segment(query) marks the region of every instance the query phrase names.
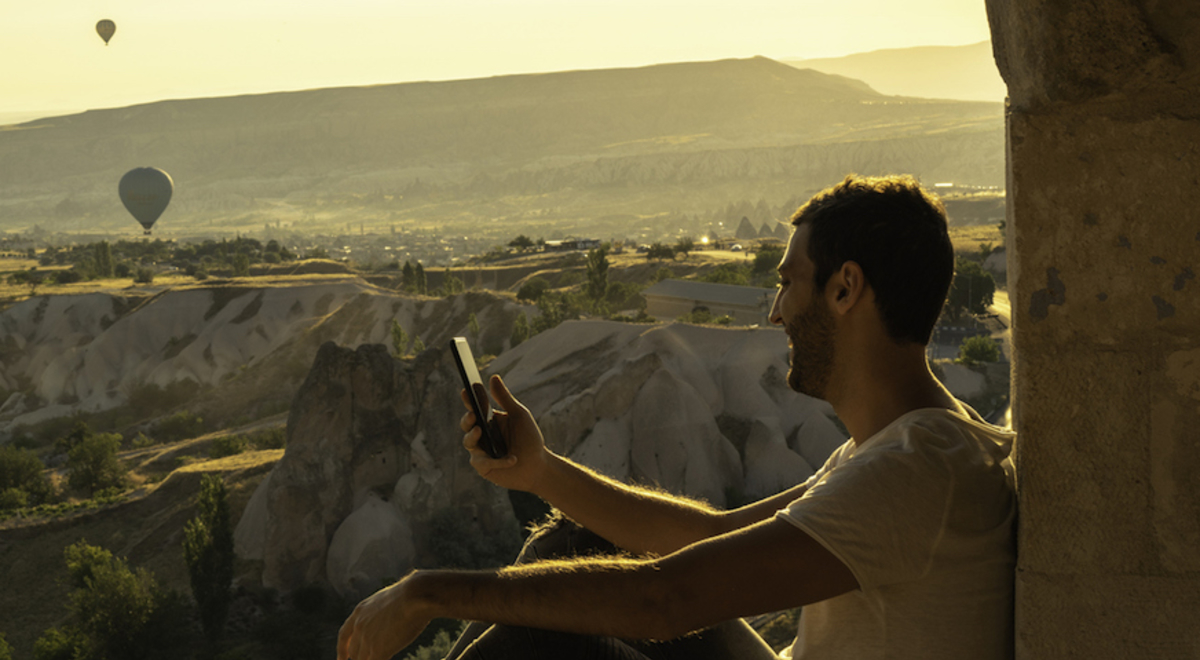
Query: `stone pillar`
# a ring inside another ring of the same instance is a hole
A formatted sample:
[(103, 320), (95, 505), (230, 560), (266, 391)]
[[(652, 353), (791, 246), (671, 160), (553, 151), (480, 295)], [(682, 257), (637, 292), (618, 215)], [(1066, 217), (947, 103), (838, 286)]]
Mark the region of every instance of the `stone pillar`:
[(1014, 320), (1014, 422), (1018, 433), (1017, 468), (1020, 515), (1016, 613), (1016, 658), (1195, 658), (1200, 656), (1200, 278), (1200, 4), (1191, 0), (986, 0), (997, 63), (1009, 87), (1008, 144), (1009, 281)]

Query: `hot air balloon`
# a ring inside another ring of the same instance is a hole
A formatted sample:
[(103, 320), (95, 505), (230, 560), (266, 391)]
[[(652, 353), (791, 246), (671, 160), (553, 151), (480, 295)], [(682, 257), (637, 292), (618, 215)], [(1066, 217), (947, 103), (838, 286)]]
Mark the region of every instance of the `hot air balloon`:
[(116, 27), (114, 22), (108, 19), (102, 19), (96, 25), (96, 31), (104, 41), (106, 46), (115, 32)]
[(165, 171), (152, 167), (145, 167), (132, 169), (121, 178), (118, 188), (120, 198), (127, 209), (144, 228), (144, 235), (150, 235), (152, 226), (167, 207), (173, 192), (173, 181)]

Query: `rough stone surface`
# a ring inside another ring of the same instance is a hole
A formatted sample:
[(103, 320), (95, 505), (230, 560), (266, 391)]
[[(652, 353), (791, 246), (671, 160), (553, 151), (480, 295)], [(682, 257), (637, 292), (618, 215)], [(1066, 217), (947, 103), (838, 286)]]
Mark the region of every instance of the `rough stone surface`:
[(1112, 575), (1065, 575), (1018, 572), (1017, 593), (1022, 610), (1016, 633), (1016, 657), (1021, 658), (1099, 658), (1194, 659), (1200, 646), (1200, 630), (1196, 613), (1200, 611), (1200, 579), (1194, 576)]
[[(517, 524), (504, 491), (477, 477), (463, 456), (457, 422), (461, 415), (458, 393), (461, 387), (453, 361), (446, 350), (430, 350), (411, 361), (395, 360), (382, 345), (364, 345), (353, 351), (330, 344), (322, 345), (308, 378), (296, 396), (288, 422), (288, 448), (263, 487), (266, 491), (264, 584), (285, 590), (312, 583), (327, 584), (328, 552), (335, 533), (351, 513), (373, 499), (389, 499), (413, 531), (416, 562), (428, 558), (427, 526), (434, 513), (452, 507), (487, 531)], [(344, 542), (353, 548), (366, 541), (350, 538)]]
[(1200, 200), (1200, 5), (1142, 0), (1096, 0), (1081, 4), (1046, 0), (988, 1), (998, 65), (1009, 86), (1009, 283), (1014, 315), (1014, 423), (1019, 436), (1016, 458), (1020, 514), (1016, 644), (1018, 658), (1192, 658), (1200, 647), (1197, 571), (1200, 567), (1200, 369), (1200, 288), (1195, 279), (1200, 252), (1195, 210)]
[(339, 525), (330, 544), (326, 564), (326, 573), (330, 584), (338, 594), (349, 600), (359, 600), (407, 573), (415, 563), (415, 550), (411, 526), (398, 509), (377, 496), (372, 495)]

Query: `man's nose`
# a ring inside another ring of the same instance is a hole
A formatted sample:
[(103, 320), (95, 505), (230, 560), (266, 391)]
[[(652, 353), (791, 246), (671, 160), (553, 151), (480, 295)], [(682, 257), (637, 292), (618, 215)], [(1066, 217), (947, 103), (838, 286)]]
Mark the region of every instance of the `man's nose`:
[(769, 317), (769, 321), (774, 325), (783, 325), (783, 320), (780, 311), (780, 301), (782, 290), (778, 290), (773, 303)]

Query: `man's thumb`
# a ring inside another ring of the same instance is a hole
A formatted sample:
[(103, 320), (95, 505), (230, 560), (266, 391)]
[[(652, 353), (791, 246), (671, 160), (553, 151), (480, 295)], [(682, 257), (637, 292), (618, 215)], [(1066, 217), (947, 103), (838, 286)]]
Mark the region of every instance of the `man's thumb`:
[(492, 375), (489, 381), (492, 397), (504, 412), (512, 412), (522, 407), (521, 404), (517, 401), (499, 375)]

